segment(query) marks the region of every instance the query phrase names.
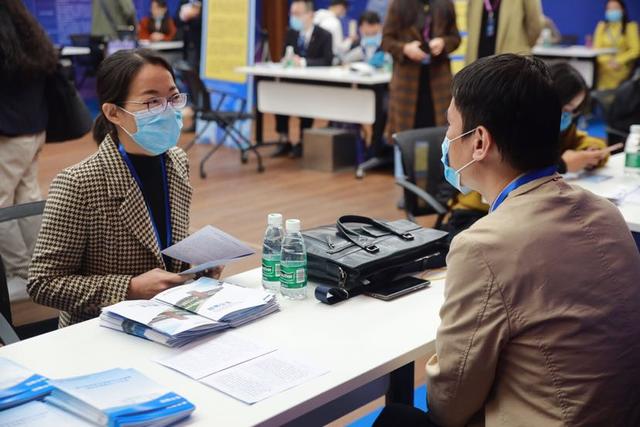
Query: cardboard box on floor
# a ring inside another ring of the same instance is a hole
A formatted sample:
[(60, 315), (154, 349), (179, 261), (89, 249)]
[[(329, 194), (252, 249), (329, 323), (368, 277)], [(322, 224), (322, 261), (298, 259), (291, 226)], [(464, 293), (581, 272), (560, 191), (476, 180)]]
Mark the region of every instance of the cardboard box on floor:
[(348, 131), (342, 129), (328, 128), (312, 128), (304, 131), (303, 160), (303, 168), (327, 172), (333, 172), (342, 169), (355, 167), (356, 159), (356, 138), (354, 134)]

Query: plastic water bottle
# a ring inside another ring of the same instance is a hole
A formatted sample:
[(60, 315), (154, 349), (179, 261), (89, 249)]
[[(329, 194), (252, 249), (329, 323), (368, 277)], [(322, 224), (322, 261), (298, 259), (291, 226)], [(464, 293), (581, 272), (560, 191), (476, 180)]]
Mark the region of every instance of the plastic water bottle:
[(264, 288), (270, 291), (277, 292), (280, 287), (280, 260), (281, 256), (283, 235), (282, 222), (282, 215), (278, 213), (272, 213), (268, 215), (268, 225), (264, 235), (263, 243), (262, 262), (262, 283)]
[(640, 124), (636, 124), (631, 126), (629, 135), (626, 141), (625, 150), (625, 175), (636, 176), (636, 177), (640, 176)]
[(295, 54), (293, 46), (288, 45), (285, 50), (285, 54), (282, 60), (282, 61), (284, 68), (290, 68), (294, 66), (294, 58)]
[(286, 221), (286, 233), (282, 246), (280, 282), (282, 295), (288, 299), (299, 300), (306, 298), (307, 274), (307, 261), (305, 245), (300, 230), (300, 221), (297, 219), (290, 219)]

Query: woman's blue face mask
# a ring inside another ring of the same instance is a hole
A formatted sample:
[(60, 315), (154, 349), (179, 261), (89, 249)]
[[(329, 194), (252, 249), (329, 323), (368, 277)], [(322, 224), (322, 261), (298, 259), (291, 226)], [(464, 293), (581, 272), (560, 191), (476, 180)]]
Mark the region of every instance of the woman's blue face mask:
[(154, 156), (162, 154), (177, 145), (181, 130), (183, 125), (182, 118), (182, 112), (168, 105), (164, 112), (153, 115), (134, 113), (128, 111), (121, 107), (121, 109), (134, 117), (136, 124), (137, 132), (131, 133), (121, 126), (124, 132), (128, 135), (143, 149)]
[(615, 10), (607, 10), (605, 13), (606, 20), (609, 22), (621, 22), (623, 18), (623, 11), (621, 10), (617, 10), (613, 9)]
[(573, 115), (572, 113), (567, 111), (563, 111), (561, 115), (560, 130), (562, 132), (566, 131), (571, 125), (573, 120)]

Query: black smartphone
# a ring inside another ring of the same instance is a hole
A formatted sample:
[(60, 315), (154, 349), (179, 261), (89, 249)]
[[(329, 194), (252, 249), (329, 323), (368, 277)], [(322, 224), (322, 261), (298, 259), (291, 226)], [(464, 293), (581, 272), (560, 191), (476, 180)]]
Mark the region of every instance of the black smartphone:
[(430, 281), (412, 276), (408, 276), (398, 280), (390, 287), (369, 292), (365, 292), (366, 295), (386, 301), (389, 301), (412, 292), (421, 289), (426, 288), (430, 283)]

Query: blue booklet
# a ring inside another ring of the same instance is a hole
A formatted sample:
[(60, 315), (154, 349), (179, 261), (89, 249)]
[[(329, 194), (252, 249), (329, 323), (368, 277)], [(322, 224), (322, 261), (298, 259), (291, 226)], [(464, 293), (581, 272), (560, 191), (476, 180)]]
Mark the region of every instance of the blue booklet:
[(52, 388), (49, 383), (48, 379), (31, 371), (8, 359), (0, 357), (0, 371), (2, 374), (0, 377), (0, 411), (27, 402), (41, 398), (50, 393)]
[(189, 416), (196, 408), (191, 402), (155, 382), (133, 369), (116, 368), (98, 373), (58, 380), (51, 380), (51, 384), (54, 388), (49, 396), (45, 397), (45, 402), (71, 413), (75, 414), (97, 425), (125, 427), (162, 426), (169, 425)]

